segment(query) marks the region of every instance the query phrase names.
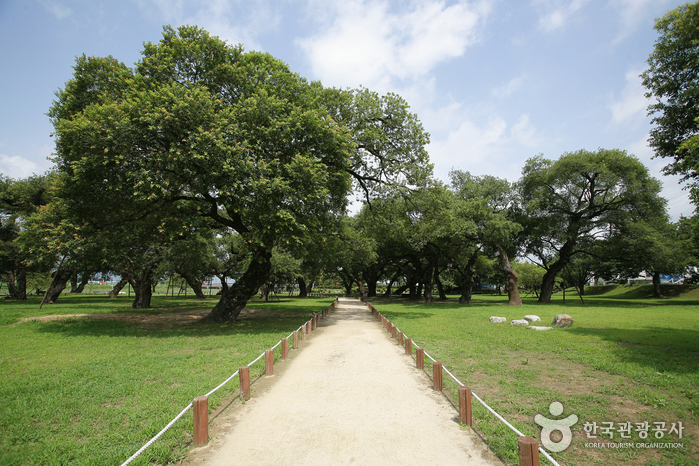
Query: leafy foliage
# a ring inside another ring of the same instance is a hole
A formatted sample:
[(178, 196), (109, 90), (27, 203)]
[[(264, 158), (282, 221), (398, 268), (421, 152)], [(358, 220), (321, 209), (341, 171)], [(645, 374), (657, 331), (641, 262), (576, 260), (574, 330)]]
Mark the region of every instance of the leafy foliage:
[(652, 122), (656, 125), (651, 131), (649, 141), (657, 156), (674, 160), (665, 169), (666, 173), (683, 175), (685, 180), (690, 180), (695, 205), (699, 200), (698, 184), (699, 170), (699, 3), (695, 2), (683, 5), (669, 12), (655, 22), (655, 28), (660, 35), (648, 60), (648, 69), (642, 74), (643, 84), (648, 91), (646, 97), (656, 99), (648, 108), (649, 114), (653, 116)]

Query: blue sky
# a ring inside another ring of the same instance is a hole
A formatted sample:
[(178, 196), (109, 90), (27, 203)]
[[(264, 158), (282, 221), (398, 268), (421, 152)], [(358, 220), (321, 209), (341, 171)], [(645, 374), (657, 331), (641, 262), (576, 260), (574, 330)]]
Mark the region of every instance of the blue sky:
[(662, 176), (663, 159), (654, 159), (646, 141), (650, 125), (644, 91), (639, 78), (655, 42), (654, 19), (685, 2), (673, 0), (510, 0), (452, 1), (326, 0), (0, 0), (0, 172), (17, 179), (51, 168), (52, 127), (46, 115), (56, 92), (71, 76), (75, 55), (112, 56), (130, 66), (139, 60), (143, 42), (158, 42), (164, 25), (196, 24), (232, 43), (243, 43), (246, 49), (266, 51), (289, 64), (293, 71), (327, 86), (364, 87), (383, 93), (396, 92), (407, 100), (431, 136), (429, 150), (436, 176), (446, 182), (451, 168), (517, 180), (525, 160), (540, 153), (551, 159), (577, 149), (621, 148), (637, 156), (662, 183), (672, 218), (692, 215), (694, 210), (676, 177)]

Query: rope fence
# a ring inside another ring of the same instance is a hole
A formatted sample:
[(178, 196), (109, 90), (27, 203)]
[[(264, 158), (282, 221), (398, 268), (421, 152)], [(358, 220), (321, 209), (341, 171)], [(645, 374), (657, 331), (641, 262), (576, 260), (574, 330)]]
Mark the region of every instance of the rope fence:
[(393, 338), (397, 338), (402, 345), (405, 337), (405, 352), (412, 357), (412, 347), (415, 347), (417, 368), (424, 369), (424, 355), (433, 362), (433, 381), (435, 390), (442, 391), (442, 371), (446, 372), (458, 385), (458, 402), (461, 422), (472, 427), (471, 400), (471, 395), (484, 407), (498, 419), (519, 436), (518, 440), (519, 460), (520, 466), (536, 466), (540, 464), (539, 453), (545, 457), (553, 466), (562, 466), (553, 458), (538, 444), (537, 440), (525, 435), (487, 404), (474, 392), (464, 384), (441, 363), (431, 356), (411, 338), (407, 336), (384, 316), (370, 303), (366, 302), (369, 309), (388, 331)]
[(293, 337), (293, 349), (298, 348), (298, 337), (300, 331), (302, 340), (317, 327), (319, 319), (328, 316), (329, 312), (338, 306), (338, 298), (335, 298), (332, 304), (318, 314), (314, 313), (312, 318), (281, 340), (271, 348), (264, 351), (257, 358), (247, 365), (241, 367), (219, 385), (204, 395), (197, 397), (190, 403), (157, 434), (147, 442), (120, 466), (127, 466), (139, 456), (154, 443), (191, 409), (193, 409), (193, 442), (195, 446), (205, 446), (208, 442), (208, 397), (224, 386), (234, 378), (239, 375), (241, 395), (246, 401), (250, 399), (250, 367), (266, 356), (265, 367), (265, 375), (272, 375), (273, 367), (273, 350), (282, 344), (282, 359), (288, 358), (288, 339)]

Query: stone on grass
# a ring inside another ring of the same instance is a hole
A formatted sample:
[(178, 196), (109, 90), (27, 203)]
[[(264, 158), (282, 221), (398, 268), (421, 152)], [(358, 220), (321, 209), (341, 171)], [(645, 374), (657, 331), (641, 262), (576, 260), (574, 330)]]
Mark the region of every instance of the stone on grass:
[(555, 327), (563, 328), (571, 326), (573, 323), (573, 319), (570, 315), (564, 314), (560, 314), (555, 316), (551, 325)]
[(503, 317), (491, 316), (490, 318), (490, 322), (495, 323), (502, 323), (507, 321), (507, 318)]
[(553, 327), (535, 326), (529, 326), (528, 328), (533, 330), (540, 331), (552, 330), (553, 328)]
[(518, 319), (520, 320), (512, 320), (510, 323), (510, 325), (519, 325), (528, 326), (529, 322), (528, 321), (523, 319)]
[(532, 322), (536, 322), (541, 321), (541, 318), (535, 315), (527, 315), (523, 317), (525, 318), (524, 319), (531, 323)]

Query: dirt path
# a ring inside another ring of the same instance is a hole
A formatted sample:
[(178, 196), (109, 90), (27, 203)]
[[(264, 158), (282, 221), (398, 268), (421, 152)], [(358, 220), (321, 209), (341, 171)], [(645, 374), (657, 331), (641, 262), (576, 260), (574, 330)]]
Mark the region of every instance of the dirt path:
[(212, 441), (205, 447), (192, 450), (187, 465), (229, 465), (298, 464), (309, 465), (380, 464), (503, 465), (473, 432), (460, 428), (454, 408), (438, 393), (432, 390), (429, 379), (388, 335), (363, 304), (356, 300), (341, 299), (338, 308), (325, 318), (293, 359), (286, 362), (282, 374), (272, 376), (263, 381), (261, 393), (257, 393), (254, 384), (252, 399), (216, 419), (225, 427), (214, 432)]

